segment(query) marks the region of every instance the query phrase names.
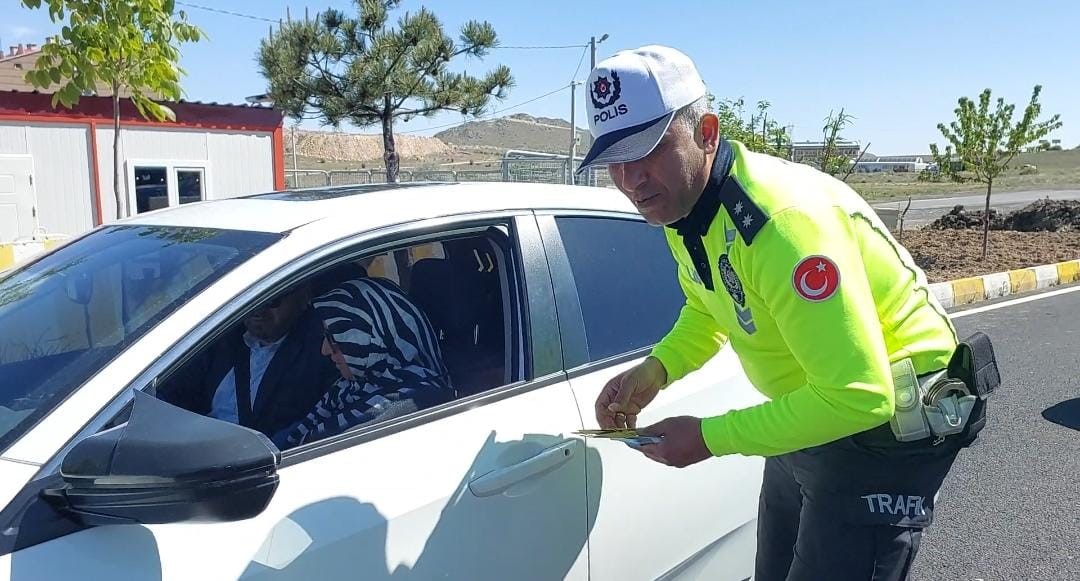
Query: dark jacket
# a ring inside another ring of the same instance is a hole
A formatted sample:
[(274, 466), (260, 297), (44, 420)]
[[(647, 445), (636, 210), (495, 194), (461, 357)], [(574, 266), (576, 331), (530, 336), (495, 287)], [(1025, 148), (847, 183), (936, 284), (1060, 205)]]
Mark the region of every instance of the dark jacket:
[[(322, 322), (314, 316), (314, 310), (309, 308), (305, 311), (273, 357), (259, 385), (250, 420), (245, 425), (270, 436), (298, 421), (310, 411), (340, 374), (328, 357), (322, 355), (323, 331)], [(188, 363), (159, 390), (159, 397), (163, 400), (188, 410), (205, 415), (210, 413), (214, 396), (223, 379), (236, 365), (237, 361), (251, 356), (243, 337), (242, 327), (222, 338), (213, 346)]]

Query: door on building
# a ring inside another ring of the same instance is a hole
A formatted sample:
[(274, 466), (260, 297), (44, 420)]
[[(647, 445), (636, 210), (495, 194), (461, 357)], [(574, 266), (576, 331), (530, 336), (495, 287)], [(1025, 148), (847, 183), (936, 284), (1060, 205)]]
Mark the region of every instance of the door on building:
[(16, 239), (33, 235), (35, 228), (34, 186), (32, 181), (33, 163), (32, 157), (28, 155), (0, 155), (0, 242), (9, 242)]

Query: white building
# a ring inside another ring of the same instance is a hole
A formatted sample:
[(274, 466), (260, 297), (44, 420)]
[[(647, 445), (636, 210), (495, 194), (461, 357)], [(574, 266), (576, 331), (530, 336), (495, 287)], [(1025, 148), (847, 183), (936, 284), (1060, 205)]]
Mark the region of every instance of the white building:
[(919, 164), (932, 162), (932, 157), (928, 155), (894, 155), (890, 156), (879, 156), (873, 161), (886, 162), (896, 162), (919, 163)]
[[(812, 162), (818, 162), (825, 151), (825, 142), (804, 141), (791, 143), (791, 160), (797, 163)], [(861, 152), (861, 146), (856, 142), (841, 140), (836, 140), (833, 156), (845, 157), (853, 161), (857, 158)]]
[(921, 162), (909, 161), (880, 161), (880, 157), (878, 161), (869, 162), (865, 161), (859, 162), (854, 165), (854, 172), (859, 173), (905, 172), (916, 173), (928, 169), (930, 164)]
[[(45, 235), (74, 235), (116, 218), (116, 204), (113, 189), (113, 122), (111, 98), (86, 96), (72, 110), (51, 107), (51, 95), (32, 92), (0, 91), (0, 243), (39, 238)], [(155, 123), (142, 118), (126, 98), (121, 104), (120, 162), (122, 171), (121, 188), (131, 214), (184, 203), (284, 189), (284, 149), (281, 111), (266, 107), (183, 102), (167, 104), (176, 114), (176, 122)]]

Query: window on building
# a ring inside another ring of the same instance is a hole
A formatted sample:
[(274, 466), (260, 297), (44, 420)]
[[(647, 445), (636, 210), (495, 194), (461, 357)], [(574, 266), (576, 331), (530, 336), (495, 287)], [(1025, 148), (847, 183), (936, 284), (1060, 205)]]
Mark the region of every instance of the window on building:
[(205, 199), (204, 190), (204, 170), (197, 168), (176, 169), (176, 176), (179, 204), (183, 204), (201, 201)]
[(137, 213), (141, 213), (167, 207), (169, 206), (167, 176), (167, 167), (157, 166), (135, 166), (134, 175), (136, 206)]
[(136, 214), (205, 200), (209, 198), (207, 181), (208, 169), (206, 162), (202, 161), (134, 160), (129, 160), (129, 178), (130, 206)]

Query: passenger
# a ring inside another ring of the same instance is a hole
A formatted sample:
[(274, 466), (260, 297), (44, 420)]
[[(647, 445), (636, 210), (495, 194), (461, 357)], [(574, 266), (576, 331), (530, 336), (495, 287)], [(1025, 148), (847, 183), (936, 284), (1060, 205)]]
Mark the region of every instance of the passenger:
[(312, 301), (314, 311), (325, 327), (322, 353), (335, 363), (341, 376), (304, 419), (272, 438), (279, 448), (286, 449), (337, 434), (354, 427), (386, 420), (448, 401), (456, 396), (443, 360), (436, 334), (426, 315), (391, 281), (380, 278), (363, 278), (348, 281)]

